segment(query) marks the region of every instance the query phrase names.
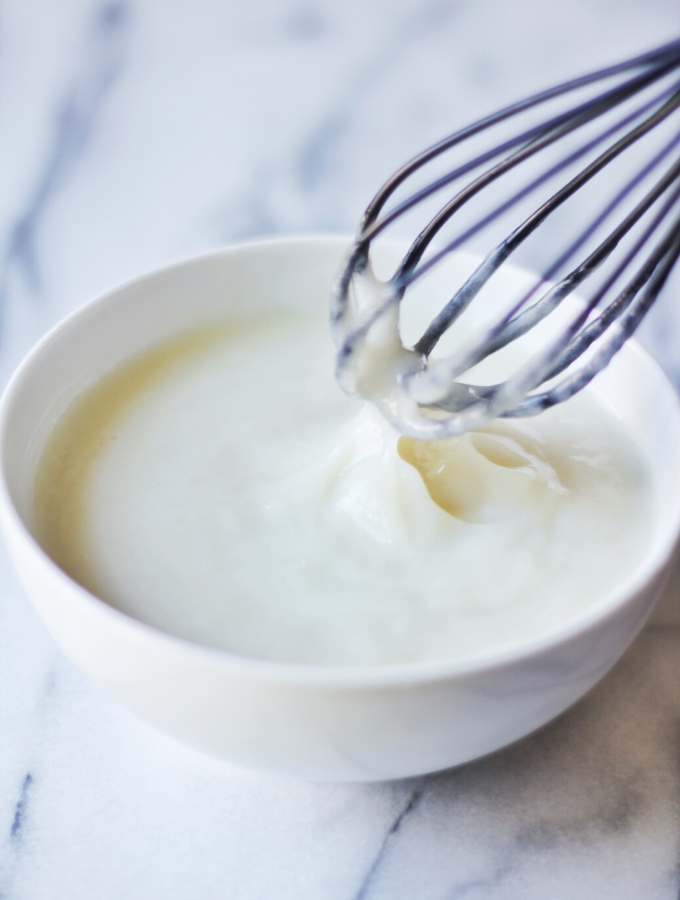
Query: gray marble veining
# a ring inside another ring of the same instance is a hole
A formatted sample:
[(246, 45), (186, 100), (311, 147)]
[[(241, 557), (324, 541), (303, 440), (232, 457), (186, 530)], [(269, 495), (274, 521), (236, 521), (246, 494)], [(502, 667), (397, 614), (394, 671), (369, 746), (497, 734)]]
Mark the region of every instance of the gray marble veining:
[[(217, 0), (169, 3), (152, 0), (13, 0), (0, 6), (0, 372), (3, 380), (44, 329), (93, 295), (155, 266), (236, 238), (296, 231), (351, 231), (376, 186), (405, 158), (464, 122), (526, 92), (669, 39), (680, 33), (678, 0), (574, 0), (570, 4), (535, 0), (374, 0), (255, 0), (247, 5)], [(0, 561), (0, 899), (5, 900), (178, 898), (390, 900), (675, 899), (680, 895), (680, 629), (672, 625), (648, 627), (621, 663), (581, 704), (526, 741), (461, 769), (418, 780), (365, 786), (306, 784), (252, 774), (199, 755), (152, 731), (107, 699), (60, 656), (23, 598), (2, 554)], [(680, 324), (677, 275), (642, 336), (680, 384)]]

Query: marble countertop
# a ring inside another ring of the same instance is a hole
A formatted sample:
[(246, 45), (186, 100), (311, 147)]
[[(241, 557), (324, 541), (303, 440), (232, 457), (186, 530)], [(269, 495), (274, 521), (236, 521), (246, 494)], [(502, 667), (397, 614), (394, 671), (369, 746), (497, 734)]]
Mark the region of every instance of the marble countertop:
[[(0, 6), (0, 377), (3, 382), (32, 343), (63, 315), (104, 290), (155, 266), (237, 239), (274, 233), (350, 231), (377, 185), (404, 159), (462, 123), (526, 93), (680, 35), (678, 0), (513, 0), (250, 0), (249, 4), (226, 0), (8, 0)], [(5, 900), (141, 900), (195, 898), (242, 900), (453, 900), (457, 898), (544, 900), (673, 900), (680, 895), (680, 615), (680, 588), (671, 584), (659, 614), (613, 671), (583, 702), (537, 734), (489, 758), (429, 778), (372, 785), (308, 784), (242, 771), (187, 749), (141, 723), (90, 684), (57, 650), (23, 596), (0, 552), (0, 899)], [(680, 384), (680, 281), (677, 274), (644, 329), (643, 340)]]

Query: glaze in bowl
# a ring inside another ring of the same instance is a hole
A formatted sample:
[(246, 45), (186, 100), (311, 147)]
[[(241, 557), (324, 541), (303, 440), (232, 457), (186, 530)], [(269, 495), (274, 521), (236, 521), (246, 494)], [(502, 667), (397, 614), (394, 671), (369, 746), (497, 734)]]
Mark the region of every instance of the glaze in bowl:
[(367, 781), (418, 775), (463, 763), (513, 742), (544, 724), (579, 699), (617, 660), (645, 622), (666, 580), (680, 530), (680, 407), (676, 393), (655, 362), (632, 341), (592, 386), (630, 427), (650, 465), (655, 492), (654, 525), (647, 552), (634, 571), (605, 596), (549, 633), (455, 661), (352, 667), (313, 666), (268, 662), (209, 648), (160, 632), (114, 609), (78, 585), (47, 556), (34, 538), (32, 504), (36, 468), (49, 431), (73, 399), (104, 373), (155, 343), (242, 309), (245, 297), (249, 315), (294, 308), (325, 315), (329, 287), (349, 242), (341, 236), (260, 241), (231, 247), (157, 271), (111, 292), (77, 311), (54, 329), (31, 352), (13, 376), (0, 405), (0, 521), (13, 563), (32, 603), (65, 653), (88, 675), (140, 717), (195, 747), (244, 766), (311, 779)]

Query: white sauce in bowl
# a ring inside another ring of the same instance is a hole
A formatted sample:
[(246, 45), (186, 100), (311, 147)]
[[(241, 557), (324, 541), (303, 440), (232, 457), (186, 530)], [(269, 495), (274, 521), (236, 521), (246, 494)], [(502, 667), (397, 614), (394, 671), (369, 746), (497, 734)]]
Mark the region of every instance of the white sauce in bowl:
[(484, 648), (504, 646), (555, 629), (618, 584), (644, 556), (651, 528), (652, 496), (647, 467), (632, 437), (591, 390), (533, 420), (492, 423), (481, 431), (440, 442), (424, 443), (400, 437), (375, 413), (341, 394), (334, 381), (332, 348), (326, 332), (297, 315), (272, 320), (238, 320), (171, 341), (116, 369), (77, 399), (49, 438), (38, 472), (35, 501), (36, 529), (44, 549), (75, 579), (116, 608), (172, 634), (245, 655), (292, 662), (351, 665), (463, 658)]

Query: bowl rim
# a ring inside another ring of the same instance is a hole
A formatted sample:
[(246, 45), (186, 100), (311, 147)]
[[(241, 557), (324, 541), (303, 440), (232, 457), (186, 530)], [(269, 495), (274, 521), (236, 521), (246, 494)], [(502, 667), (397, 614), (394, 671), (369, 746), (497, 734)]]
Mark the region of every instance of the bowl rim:
[[(7, 480), (6, 453), (8, 424), (22, 391), (24, 381), (45, 350), (69, 331), (132, 288), (182, 269), (245, 251), (284, 245), (330, 245), (350, 247), (353, 239), (350, 235), (322, 234), (273, 236), (233, 243), (161, 266), (128, 280), (85, 303), (58, 322), (32, 347), (12, 374), (0, 399), (0, 522), (8, 544), (8, 532), (22, 544), (32, 562), (58, 583), (83, 610), (101, 616), (116, 630), (124, 630), (129, 637), (150, 641), (163, 649), (171, 648), (196, 661), (246, 673), (261, 680), (286, 682), (309, 687), (365, 689), (442, 681), (456, 677), (494, 671), (522, 661), (529, 661), (594, 630), (621, 609), (662, 572), (680, 539), (680, 495), (675, 499), (671, 515), (672, 526), (658, 534), (637, 566), (625, 579), (560, 625), (541, 631), (534, 635), (451, 659), (368, 665), (330, 665), (287, 662), (249, 656), (199, 643), (161, 630), (113, 607), (74, 580), (52, 560), (34, 537), (15, 506)], [(634, 338), (625, 346), (654, 371), (673, 403), (676, 415), (680, 421), (680, 394), (657, 361)], [(528, 271), (514, 265), (515, 270)]]

